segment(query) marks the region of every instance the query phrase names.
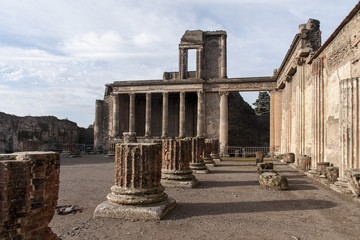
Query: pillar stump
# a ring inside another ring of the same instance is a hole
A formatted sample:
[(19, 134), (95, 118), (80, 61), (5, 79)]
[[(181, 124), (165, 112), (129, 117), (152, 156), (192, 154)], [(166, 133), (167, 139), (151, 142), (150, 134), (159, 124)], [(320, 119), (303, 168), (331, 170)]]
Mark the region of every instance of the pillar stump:
[(212, 144), (212, 151), (210, 155), (212, 159), (213, 159), (215, 163), (221, 161), (221, 159), (219, 155), (219, 140), (217, 139), (210, 139), (210, 140)]
[(259, 163), (263, 163), (264, 159), (263, 161), (264, 157), (264, 152), (262, 151), (257, 151), (256, 153), (255, 151), (256, 157), (256, 165)]
[(162, 165), (161, 184), (166, 187), (192, 188), (197, 185), (198, 181), (192, 173), (192, 170), (190, 169), (191, 149), (191, 140), (187, 139), (164, 139), (162, 142)]
[(202, 156), (204, 149), (205, 142), (205, 138), (201, 137), (196, 137), (192, 138), (185, 138), (187, 139), (191, 139), (191, 151), (192, 153), (190, 165), (190, 169), (195, 173), (205, 173), (203, 174), (209, 173), (209, 171), (205, 164), (203, 159)]
[(5, 154), (0, 154), (0, 239), (43, 240), (50, 240), (58, 238), (48, 225), (54, 216), (58, 198), (60, 165), (60, 157), (58, 153), (52, 152), (21, 152), (23, 153)]
[(115, 184), (111, 188), (111, 192), (107, 196), (107, 200), (96, 207), (93, 217), (104, 217), (119, 218), (135, 220), (159, 220), (170, 210), (175, 207), (176, 203), (174, 199), (168, 197), (164, 191), (164, 187), (160, 184), (161, 176), (161, 145), (150, 143), (128, 143), (124, 144), (117, 144), (115, 154)]
[(298, 159), (299, 168), (303, 171), (306, 171), (310, 170), (311, 166), (311, 157), (306, 155), (300, 155)]
[(210, 155), (212, 151), (213, 145), (211, 139), (205, 139), (204, 149), (203, 154), (203, 159), (206, 166), (210, 166), (214, 167), (215, 166), (215, 162), (214, 161)]

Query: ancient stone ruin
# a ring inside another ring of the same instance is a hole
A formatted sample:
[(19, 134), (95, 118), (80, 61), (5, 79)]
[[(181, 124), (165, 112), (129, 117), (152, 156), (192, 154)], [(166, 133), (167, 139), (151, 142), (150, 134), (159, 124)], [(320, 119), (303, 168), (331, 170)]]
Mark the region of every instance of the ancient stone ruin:
[(192, 157), (191, 145), (192, 143), (191, 139), (164, 139), (162, 142), (162, 161), (161, 180), (161, 184), (166, 187), (170, 187), (191, 188), (197, 185), (198, 181), (193, 174), (190, 168), (190, 161)]
[[(241, 132), (251, 128), (251, 144), (257, 142), (267, 144), (267, 140), (261, 140), (262, 136), (268, 136), (268, 131), (261, 130), (261, 126), (265, 126), (269, 124), (261, 124), (262, 120), (257, 118), (250, 106), (243, 101), (238, 91), (262, 91), (275, 89), (276, 83), (273, 77), (239, 78), (227, 78), (226, 55), (226, 41), (227, 35), (225, 31), (186, 31), (182, 37), (179, 46), (179, 72), (165, 72), (162, 80), (132, 81), (117, 81), (106, 85), (104, 100), (96, 100), (96, 112), (94, 128), (94, 148), (106, 151), (110, 148), (113, 153), (114, 142), (122, 142), (122, 132), (136, 132), (138, 142), (153, 142), (158, 139), (169, 137), (201, 137), (219, 140), (220, 155), (225, 153), (229, 144), (229, 126), (231, 130), (231, 144), (240, 144), (238, 139), (246, 139)], [(192, 50), (196, 51), (196, 71), (188, 71), (188, 53)], [(229, 117), (229, 108), (234, 114)]]
[(170, 210), (175, 207), (176, 201), (168, 196), (164, 191), (164, 187), (160, 184), (161, 178), (162, 159), (161, 154), (162, 147), (161, 144), (149, 143), (126, 143), (122, 144), (117, 144), (115, 150), (115, 184), (111, 188), (111, 192), (107, 196), (107, 200), (96, 207), (93, 217), (105, 217), (120, 218), (136, 220), (159, 220)]
[(57, 204), (59, 187), (60, 159), (59, 154), (51, 152), (26, 152), (28, 153), (5, 154), (0, 154), (0, 239), (37, 239), (44, 240), (55, 239), (56, 235), (52, 232), (48, 225), (54, 215)]

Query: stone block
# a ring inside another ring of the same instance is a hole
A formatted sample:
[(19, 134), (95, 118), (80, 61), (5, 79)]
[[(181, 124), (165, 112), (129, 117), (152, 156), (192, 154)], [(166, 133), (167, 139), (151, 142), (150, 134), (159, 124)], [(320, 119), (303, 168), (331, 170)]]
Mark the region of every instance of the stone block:
[(295, 161), (295, 154), (293, 153), (285, 153), (283, 159), (284, 162), (287, 163), (294, 163)]
[(311, 166), (311, 157), (306, 155), (301, 155), (298, 157), (298, 161), (299, 167), (302, 171), (306, 171), (310, 170)]
[(320, 175), (321, 175), (325, 176), (326, 172), (326, 168), (330, 166), (330, 163), (328, 162), (318, 162), (317, 165), (317, 169)]
[(346, 177), (348, 181), (350, 186), (352, 189), (353, 193), (359, 196), (360, 196), (360, 169), (358, 168), (356, 169), (350, 169), (346, 170)]
[(337, 180), (339, 176), (339, 168), (337, 167), (327, 167), (325, 171), (326, 172), (326, 176), (330, 184), (331, 183), (335, 183)]
[(266, 189), (281, 190), (287, 190), (288, 188), (288, 183), (286, 178), (275, 172), (263, 172), (259, 177), (260, 188)]
[(257, 172), (260, 176), (263, 172), (274, 172), (273, 165), (273, 163), (258, 163), (257, 166)]

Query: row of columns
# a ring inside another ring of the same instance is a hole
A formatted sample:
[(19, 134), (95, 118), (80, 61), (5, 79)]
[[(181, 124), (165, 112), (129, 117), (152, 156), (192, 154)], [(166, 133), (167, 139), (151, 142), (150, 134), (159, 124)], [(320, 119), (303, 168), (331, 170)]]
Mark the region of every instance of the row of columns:
[[(219, 92), (220, 98), (220, 116), (219, 137), (221, 152), (224, 152), (225, 148), (228, 144), (228, 96), (229, 92)], [(198, 91), (197, 94), (198, 99), (197, 104), (197, 137), (204, 137), (204, 132), (205, 110), (204, 95), (204, 91)], [(179, 116), (179, 137), (181, 138), (185, 137), (185, 129), (186, 125), (185, 116), (185, 102), (186, 92), (183, 91), (179, 93), (180, 97)], [(162, 104), (162, 137), (168, 137), (168, 92), (163, 92), (162, 95), (163, 99)], [(145, 137), (151, 137), (151, 93), (146, 93), (145, 125)], [(119, 94), (114, 94), (113, 111), (113, 137), (119, 136)], [(129, 93), (129, 132), (135, 132), (135, 93)]]

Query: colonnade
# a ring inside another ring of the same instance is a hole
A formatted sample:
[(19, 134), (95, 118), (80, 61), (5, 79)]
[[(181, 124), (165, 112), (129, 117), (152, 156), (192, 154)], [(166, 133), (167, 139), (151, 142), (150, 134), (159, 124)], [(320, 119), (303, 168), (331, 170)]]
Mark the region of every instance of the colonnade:
[[(221, 145), (223, 150), (228, 144), (228, 92), (219, 92), (220, 98), (220, 112), (219, 116), (220, 120), (219, 129), (219, 137), (220, 147)], [(205, 137), (205, 133), (206, 129), (205, 124), (205, 94), (202, 90), (197, 92), (197, 98), (196, 135), (198, 137)], [(169, 92), (162, 92), (162, 117), (161, 137), (168, 137), (169, 119)], [(185, 101), (187, 92), (181, 91), (179, 94), (179, 122), (178, 137), (182, 138), (187, 137), (185, 133), (186, 123), (186, 119), (185, 115), (186, 107)], [(119, 94), (114, 94), (112, 112), (112, 137), (120, 137), (120, 120), (119, 115), (121, 111), (119, 108)], [(151, 127), (152, 123), (151, 115), (152, 111), (151, 107), (152, 93), (146, 93), (145, 114), (145, 137), (152, 138), (152, 131)], [(128, 93), (129, 97), (129, 125), (128, 132), (135, 132), (135, 126), (136, 122), (135, 117), (135, 103), (136, 93)]]

